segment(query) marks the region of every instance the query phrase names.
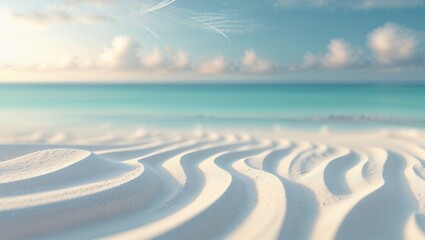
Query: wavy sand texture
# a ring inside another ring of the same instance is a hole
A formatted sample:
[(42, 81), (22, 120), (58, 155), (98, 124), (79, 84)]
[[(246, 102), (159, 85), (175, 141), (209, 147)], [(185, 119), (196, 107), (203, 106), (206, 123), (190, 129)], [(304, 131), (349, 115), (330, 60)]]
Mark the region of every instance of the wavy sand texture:
[(63, 133), (40, 133), (22, 134), (0, 146), (0, 239), (50, 238), (55, 239), (86, 239), (99, 238), (124, 239), (316, 239), (425, 239), (425, 164), (424, 133), (409, 134), (393, 131), (362, 133), (312, 133), (290, 132), (267, 134), (219, 131), (188, 133), (163, 133), (144, 131), (126, 135), (104, 134), (100, 136), (74, 135)]

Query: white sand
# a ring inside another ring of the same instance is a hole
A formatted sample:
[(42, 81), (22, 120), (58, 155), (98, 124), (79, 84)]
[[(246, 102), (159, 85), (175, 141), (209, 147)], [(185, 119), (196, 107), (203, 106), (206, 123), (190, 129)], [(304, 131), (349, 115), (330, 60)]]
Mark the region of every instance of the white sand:
[(72, 134), (63, 132), (37, 132), (6, 134), (0, 135), (0, 239), (27, 239), (31, 238), (76, 239), (108, 238), (113, 239), (221, 239), (418, 239), (425, 239), (425, 134), (418, 131), (333, 132), (329, 131), (309, 132), (278, 131), (274, 133), (224, 131), (166, 132), (138, 130), (113, 132)]

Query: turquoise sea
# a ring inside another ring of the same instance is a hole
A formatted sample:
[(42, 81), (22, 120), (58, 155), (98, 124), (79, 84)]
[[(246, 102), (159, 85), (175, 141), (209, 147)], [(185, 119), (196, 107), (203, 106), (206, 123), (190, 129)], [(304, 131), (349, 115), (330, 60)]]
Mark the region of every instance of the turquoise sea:
[(27, 126), (41, 125), (50, 126), (69, 126), (107, 124), (123, 126), (184, 127), (203, 126), (210, 127), (269, 127), (278, 126), (292, 128), (314, 128), (324, 126), (339, 128), (425, 128), (425, 85), (279, 85), (275, 84), (225, 85), (184, 85), (110, 84), (90, 84), (78, 85), (57, 84), (53, 85), (45, 84), (2, 84), (0, 88), (0, 114), (2, 125)]

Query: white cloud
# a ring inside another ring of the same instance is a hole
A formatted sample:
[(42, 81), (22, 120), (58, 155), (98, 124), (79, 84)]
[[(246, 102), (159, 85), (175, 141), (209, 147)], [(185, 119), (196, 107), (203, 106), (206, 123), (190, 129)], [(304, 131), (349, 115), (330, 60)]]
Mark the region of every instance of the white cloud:
[[(47, 27), (53, 25), (70, 23), (87, 24), (95, 24), (114, 21), (115, 19), (101, 12), (94, 12), (89, 9), (74, 6), (64, 3), (56, 3), (54, 4), (46, 4), (42, 6), (40, 10), (33, 11), (29, 12), (22, 12), (0, 6), (0, 14), (4, 15), (9, 21), (25, 24), (38, 27)], [(80, 1), (86, 3), (84, 4), (88, 4), (92, 1)], [(96, 1), (91, 2), (94, 4)]]
[(276, 6), (281, 7), (315, 7), (338, 8), (346, 8), (367, 10), (374, 9), (404, 8), (408, 8), (425, 6), (425, 1), (421, 0), (276, 0)]
[(323, 67), (328, 68), (338, 69), (352, 67), (359, 63), (358, 62), (360, 58), (360, 53), (352, 48), (349, 43), (342, 39), (332, 39), (327, 47), (328, 51), (323, 58)]
[(391, 8), (407, 8), (425, 6), (425, 1), (421, 0), (363, 0), (361, 1), (356, 1), (357, 3), (353, 6), (360, 9), (370, 9)]
[(59, 61), (57, 65), (57, 69), (62, 70), (71, 70), (76, 69), (80, 67), (79, 59), (75, 56), (71, 55), (64, 55), (60, 61)]
[(388, 23), (383, 26), (379, 27), (370, 33), (368, 37), (368, 46), (374, 54), (377, 62), (380, 65), (392, 66), (393, 65), (409, 65), (416, 64), (422, 60), (419, 47), (420, 39), (419, 33), (413, 30), (401, 26), (394, 23)]
[(84, 71), (89, 70), (105, 70), (128, 71), (161, 72), (184, 71), (192, 70), (192, 62), (188, 53), (182, 50), (175, 51), (170, 47), (166, 47), (163, 51), (160, 47), (155, 47), (144, 55), (140, 55), (141, 49), (141, 45), (129, 36), (116, 36), (112, 41), (111, 46), (104, 48), (97, 58), (81, 59), (73, 55), (66, 55), (61, 58), (57, 64), (45, 64), (37, 63), (27, 68), (31, 70), (44, 71), (48, 70), (53, 71), (59, 71), (80, 70)]
[(101, 14), (94, 14), (83, 13), (75, 15), (74, 20), (74, 22), (85, 24), (96, 24), (106, 22), (111, 22), (115, 20), (115, 19), (109, 16)]
[(142, 70), (142, 66), (139, 61), (139, 58), (137, 54), (139, 48), (139, 44), (128, 36), (116, 36), (112, 42), (112, 46), (104, 49), (99, 55), (98, 57), (88, 58), (83, 59), (71, 54), (67, 54), (58, 59), (58, 61), (54, 63), (36, 62), (30, 64), (14, 65), (8, 65), (8, 68), (12, 68), (16, 70), (23, 71), (53, 72), (58, 71), (72, 71), (76, 72), (85, 71), (131, 71)]
[(151, 53), (141, 59), (142, 64), (145, 68), (153, 70), (155, 69), (164, 68), (166, 64), (166, 60), (162, 53), (161, 52), (158, 47), (154, 47)]
[(177, 71), (190, 70), (192, 63), (188, 53), (182, 50), (178, 50), (176, 53), (171, 47), (166, 47), (163, 52), (159, 47), (154, 47), (152, 51), (147, 55), (141, 58), (141, 62), (143, 66), (146, 70), (161, 71)]
[(314, 54), (310, 52), (304, 55), (302, 63), (295, 67), (288, 66), (292, 70), (303, 69), (362, 69), (370, 71), (395, 70), (402, 70), (408, 67), (414, 67), (423, 66), (425, 59), (424, 53), (420, 48), (421, 34), (411, 29), (406, 28), (394, 23), (386, 23), (386, 24), (373, 30), (367, 37), (367, 44), (373, 54), (371, 58), (366, 58), (362, 50), (353, 48), (348, 42), (342, 39), (332, 39), (327, 47), (327, 52), (324, 54)]
[(81, 60), (80, 58), (78, 62), (79, 64), (79, 68), (85, 70), (91, 70), (98, 69), (98, 63), (94, 60), (90, 58), (88, 58)]
[(108, 15), (88, 12), (83, 12), (77, 9), (72, 9), (58, 5), (46, 5), (44, 10), (28, 12), (18, 12), (10, 9), (4, 8), (0, 9), (2, 14), (6, 16), (9, 21), (18, 22), (31, 25), (36, 26), (46, 27), (59, 24), (71, 23), (88, 24), (95, 24), (114, 21), (114, 19)]
[(198, 69), (198, 73), (206, 75), (214, 75), (226, 73), (230, 71), (231, 69), (231, 63), (225, 59), (223, 55), (219, 55), (215, 57), (210, 59), (206, 59), (199, 64)]
[[(313, 52), (307, 52), (303, 57), (302, 63), (301, 63), (300, 67), (303, 69), (310, 69), (319, 67), (321, 62), (321, 58), (315, 54), (311, 53)], [(291, 66), (291, 69), (296, 70), (297, 68), (296, 63), (295, 66)]]
[(120, 2), (122, 0), (66, 0), (64, 4), (66, 5), (73, 6), (86, 5), (98, 7), (103, 7), (115, 4)]
[(274, 70), (274, 64), (270, 61), (265, 59), (259, 58), (254, 50), (250, 49), (245, 51), (240, 63), (240, 67), (242, 71), (250, 73), (268, 73)]
[(327, 47), (327, 53), (323, 55), (314, 54), (310, 52), (304, 55), (303, 62), (300, 66), (305, 69), (314, 68), (340, 69), (346, 69), (356, 67), (361, 64), (361, 52), (358, 50), (354, 50), (349, 43), (342, 39), (332, 39)]
[(276, 2), (276, 6), (283, 7), (317, 7), (326, 6), (333, 0), (279, 0)]
[(118, 36), (113, 39), (111, 47), (106, 48), (101, 52), (100, 56), (100, 60), (99, 67), (104, 67), (112, 69), (121, 70), (127, 70), (136, 69), (140, 67), (140, 63), (138, 53), (140, 46), (140, 44), (128, 36)]
[(10, 68), (10, 66), (4, 63), (1, 63), (0, 61), (0, 70), (5, 70)]
[(172, 68), (176, 69), (177, 70), (187, 70), (191, 69), (192, 63), (188, 53), (182, 50), (180, 50), (173, 54), (172, 61), (173, 63)]
[(116, 36), (112, 42), (112, 46), (106, 48), (100, 53), (98, 58), (88, 59), (83, 60), (73, 55), (66, 55), (61, 58), (58, 63), (53, 65), (39, 63), (26, 68), (29, 70), (44, 71), (63, 71), (76, 70), (85, 71), (89, 70), (100, 71), (106, 70), (121, 71), (154, 72), (161, 73), (182, 72), (205, 75), (236, 74), (252, 73), (259, 74), (263, 74), (270, 73), (275, 70), (275, 65), (270, 61), (258, 57), (254, 50), (246, 50), (238, 64), (235, 64), (221, 55), (210, 58), (206, 58), (194, 65), (188, 53), (182, 50), (175, 51), (170, 47), (166, 47), (162, 49), (158, 47), (154, 47), (144, 55), (139, 54), (142, 45), (128, 36)]

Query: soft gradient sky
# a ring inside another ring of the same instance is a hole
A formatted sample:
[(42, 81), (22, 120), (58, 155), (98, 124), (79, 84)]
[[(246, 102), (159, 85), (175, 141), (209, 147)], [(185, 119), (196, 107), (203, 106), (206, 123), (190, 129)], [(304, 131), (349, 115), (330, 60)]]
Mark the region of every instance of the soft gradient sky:
[(113, 81), (117, 82), (138, 81), (213, 81), (217, 82), (238, 81), (313, 81), (317, 82), (332, 81), (360, 81), (364, 82), (403, 81), (425, 82), (425, 57), (423, 40), (425, 29), (425, 0), (219, 0), (31, 0), (3, 0), (0, 4), (0, 82), (70, 82)]

